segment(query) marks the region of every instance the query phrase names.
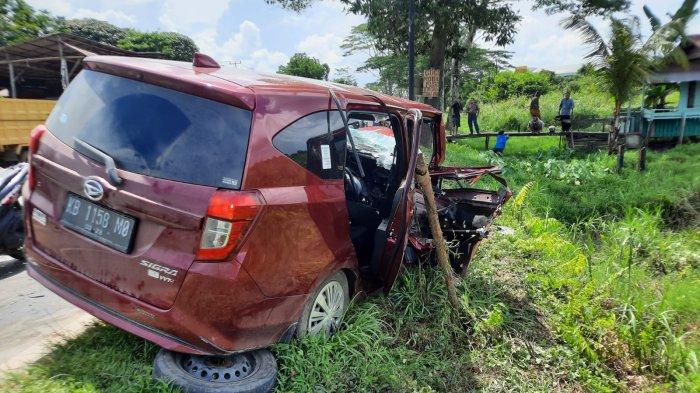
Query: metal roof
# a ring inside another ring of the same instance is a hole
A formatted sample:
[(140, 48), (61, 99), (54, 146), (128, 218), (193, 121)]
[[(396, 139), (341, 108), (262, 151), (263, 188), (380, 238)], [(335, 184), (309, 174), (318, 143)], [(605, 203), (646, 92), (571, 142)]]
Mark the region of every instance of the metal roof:
[(700, 81), (700, 35), (689, 35), (686, 42), (682, 47), (688, 57), (689, 63), (689, 68), (684, 68), (676, 64), (668, 66), (663, 69), (656, 72), (649, 76), (649, 83), (653, 84), (670, 83), (677, 83), (695, 81)]
[(76, 47), (92, 53), (103, 55), (113, 55), (135, 57), (150, 57), (161, 58), (163, 54), (150, 52), (133, 52), (70, 34), (66, 33), (55, 33), (0, 48), (0, 78), (9, 78), (9, 68), (7, 64), (12, 63), (15, 69), (15, 77), (20, 76), (24, 78), (41, 79), (60, 79), (60, 57), (73, 64), (72, 75), (79, 71), (79, 62), (86, 55), (72, 47)]

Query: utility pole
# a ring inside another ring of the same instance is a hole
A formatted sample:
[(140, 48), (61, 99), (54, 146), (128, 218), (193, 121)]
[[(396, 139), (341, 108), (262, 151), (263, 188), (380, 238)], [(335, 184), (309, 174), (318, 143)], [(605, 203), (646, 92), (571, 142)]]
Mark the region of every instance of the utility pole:
[(410, 100), (415, 100), (414, 82), (415, 72), (415, 50), (414, 46), (415, 36), (415, 0), (408, 0), (409, 4), (409, 8), (408, 51), (408, 92)]

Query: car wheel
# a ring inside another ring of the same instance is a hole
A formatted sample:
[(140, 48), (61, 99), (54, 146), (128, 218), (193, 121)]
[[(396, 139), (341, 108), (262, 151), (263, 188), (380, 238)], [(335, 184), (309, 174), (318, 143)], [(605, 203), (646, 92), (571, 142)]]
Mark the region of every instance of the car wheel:
[(12, 250), (8, 250), (6, 254), (13, 258), (20, 261), (25, 261), (25, 255), (22, 247), (21, 249)]
[(303, 310), (298, 323), (297, 332), (297, 337), (303, 337), (307, 335), (324, 334), (331, 335), (338, 330), (349, 304), (349, 288), (346, 276), (341, 270), (326, 279), (319, 285), (317, 289), (309, 298)]
[(242, 353), (223, 356), (204, 356), (179, 353), (161, 349), (157, 354), (154, 361), (153, 377), (168, 382), (179, 387), (186, 393), (256, 393), (271, 392), (276, 381), (277, 369), (276, 360), (270, 351), (265, 349)]

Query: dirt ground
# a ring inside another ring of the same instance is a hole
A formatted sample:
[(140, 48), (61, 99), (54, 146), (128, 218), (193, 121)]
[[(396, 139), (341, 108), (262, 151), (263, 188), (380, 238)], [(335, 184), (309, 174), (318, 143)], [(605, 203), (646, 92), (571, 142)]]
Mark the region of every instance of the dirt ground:
[(62, 299), (28, 276), (22, 263), (4, 255), (0, 255), (0, 344), (0, 379), (3, 372), (20, 368), (26, 364), (37, 360), (46, 353), (53, 343), (59, 342), (65, 337), (72, 337), (83, 331), (85, 327), (97, 319)]

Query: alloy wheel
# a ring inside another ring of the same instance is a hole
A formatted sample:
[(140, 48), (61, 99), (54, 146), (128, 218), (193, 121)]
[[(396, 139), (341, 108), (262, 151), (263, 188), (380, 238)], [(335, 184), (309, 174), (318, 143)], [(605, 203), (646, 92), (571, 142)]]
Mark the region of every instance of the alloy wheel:
[(308, 321), (308, 332), (313, 335), (322, 333), (329, 335), (333, 334), (339, 327), (343, 316), (345, 304), (345, 295), (342, 285), (336, 281), (330, 281), (321, 290), (314, 301)]

